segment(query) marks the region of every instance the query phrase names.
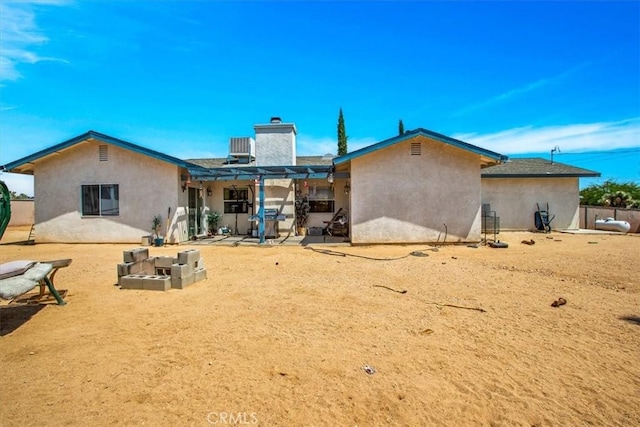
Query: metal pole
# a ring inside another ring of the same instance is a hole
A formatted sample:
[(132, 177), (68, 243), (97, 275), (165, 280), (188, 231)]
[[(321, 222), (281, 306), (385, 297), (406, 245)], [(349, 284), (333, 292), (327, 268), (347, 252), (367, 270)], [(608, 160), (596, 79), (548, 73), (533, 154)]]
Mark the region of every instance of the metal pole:
[(264, 191), (264, 179), (262, 175), (259, 178), (259, 229), (258, 227), (259, 233), (259, 239), (260, 237), (259, 243), (264, 245), (265, 241), (265, 219), (264, 200), (265, 196)]

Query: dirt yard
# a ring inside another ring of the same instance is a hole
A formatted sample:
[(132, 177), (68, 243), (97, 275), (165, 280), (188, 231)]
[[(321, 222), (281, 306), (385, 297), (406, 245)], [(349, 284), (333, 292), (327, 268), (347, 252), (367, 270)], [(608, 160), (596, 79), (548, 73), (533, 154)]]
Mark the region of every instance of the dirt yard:
[[(418, 246), (314, 247), (355, 256), (334, 255), (299, 246), (171, 246), (149, 249), (151, 256), (172, 255), (189, 248), (200, 249), (209, 277), (183, 290), (157, 291), (119, 290), (116, 267), (125, 251), (137, 245), (10, 244), (27, 238), (28, 228), (9, 228), (0, 245), (0, 261), (73, 258), (73, 263), (56, 275), (56, 287), (68, 290), (66, 307), (48, 304), (30, 305), (3, 302), (0, 311), (0, 426), (52, 425), (136, 425), (159, 426), (253, 425), (268, 426), (441, 426), (486, 425), (513, 426), (640, 425), (640, 235), (593, 235), (504, 233), (499, 236), (510, 248), (454, 246)], [(562, 296), (566, 305), (550, 306)], [(416, 250), (428, 256), (411, 255)]]

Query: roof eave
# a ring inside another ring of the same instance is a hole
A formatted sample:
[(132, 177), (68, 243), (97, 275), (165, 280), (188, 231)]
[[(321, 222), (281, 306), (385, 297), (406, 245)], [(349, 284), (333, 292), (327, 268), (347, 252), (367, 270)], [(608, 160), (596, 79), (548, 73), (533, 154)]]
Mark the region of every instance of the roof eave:
[(405, 132), (404, 134), (388, 139), (341, 156), (334, 158), (334, 164), (337, 165), (350, 161), (355, 158), (365, 155), (418, 136), (422, 136), (459, 148), (466, 150), (499, 163), (509, 160), (507, 156), (469, 144), (465, 142), (431, 131), (421, 128), (413, 130)]
[(481, 177), (484, 178), (552, 178), (589, 177), (599, 177), (602, 175), (599, 173), (565, 173), (567, 174), (559, 173), (550, 173), (546, 174), (482, 174)]
[(117, 146), (163, 161), (174, 164), (182, 168), (199, 167), (199, 166), (183, 160), (149, 149), (94, 131), (89, 131), (85, 133), (22, 158), (4, 165), (4, 169), (8, 172), (21, 173), (26, 173), (19, 168), (28, 163), (33, 163), (51, 155), (56, 154), (66, 149), (83, 142), (93, 139)]

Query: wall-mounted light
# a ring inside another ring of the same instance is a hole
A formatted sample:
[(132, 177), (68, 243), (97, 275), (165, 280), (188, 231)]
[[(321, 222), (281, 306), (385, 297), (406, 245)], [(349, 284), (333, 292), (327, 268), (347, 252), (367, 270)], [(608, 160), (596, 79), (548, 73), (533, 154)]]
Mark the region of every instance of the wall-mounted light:
[(210, 186), (208, 186), (206, 190), (207, 194), (207, 196), (211, 197), (212, 195), (212, 190)]
[(327, 179), (330, 184), (333, 184), (334, 180), (334, 176), (332, 172), (331, 171), (328, 175)]
[(186, 174), (182, 174), (184, 175), (181, 175), (182, 187), (182, 191), (184, 192), (191, 183), (190, 179), (190, 175)]
[(348, 180), (345, 184), (344, 189), (345, 194), (347, 195), (349, 194), (351, 189), (350, 183)]

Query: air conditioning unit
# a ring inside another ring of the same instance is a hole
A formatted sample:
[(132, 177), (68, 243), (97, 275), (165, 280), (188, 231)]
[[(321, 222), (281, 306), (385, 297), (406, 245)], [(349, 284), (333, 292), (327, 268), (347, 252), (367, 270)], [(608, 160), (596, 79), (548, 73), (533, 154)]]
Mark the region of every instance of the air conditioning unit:
[(251, 137), (230, 137), (229, 152), (230, 156), (239, 158), (244, 157), (255, 158), (255, 140)]

